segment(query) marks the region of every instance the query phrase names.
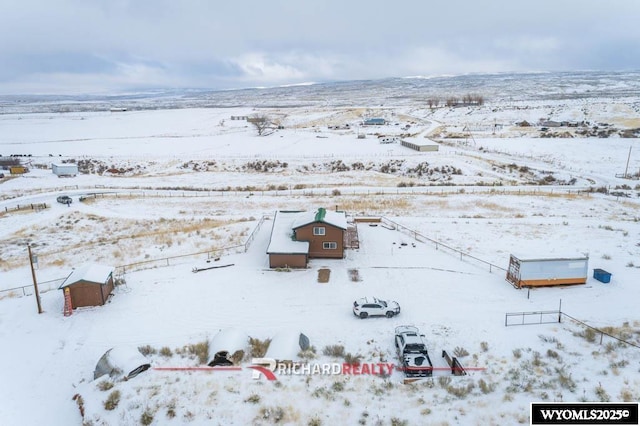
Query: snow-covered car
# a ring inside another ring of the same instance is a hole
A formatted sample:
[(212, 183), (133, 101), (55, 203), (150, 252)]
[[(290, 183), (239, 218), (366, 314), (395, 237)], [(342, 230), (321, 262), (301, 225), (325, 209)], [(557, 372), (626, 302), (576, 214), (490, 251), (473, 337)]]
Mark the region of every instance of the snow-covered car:
[(363, 319), (372, 316), (385, 316), (390, 318), (400, 313), (400, 305), (395, 301), (387, 301), (373, 297), (362, 297), (353, 302), (353, 312), (355, 316)]

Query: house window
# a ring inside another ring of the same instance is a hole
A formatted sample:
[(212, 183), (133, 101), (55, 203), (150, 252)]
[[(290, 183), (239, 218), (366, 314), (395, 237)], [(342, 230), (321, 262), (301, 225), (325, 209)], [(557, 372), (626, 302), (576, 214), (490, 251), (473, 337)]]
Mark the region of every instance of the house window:
[(323, 249), (329, 250), (333, 250), (337, 249), (337, 243), (335, 242), (323, 242)]
[(313, 235), (318, 235), (322, 236), (325, 235), (325, 227), (313, 227)]

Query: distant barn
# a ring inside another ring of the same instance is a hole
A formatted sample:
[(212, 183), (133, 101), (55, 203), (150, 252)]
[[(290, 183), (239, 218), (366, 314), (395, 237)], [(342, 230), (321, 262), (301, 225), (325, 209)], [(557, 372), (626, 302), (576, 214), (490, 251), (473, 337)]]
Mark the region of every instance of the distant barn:
[(431, 142), (422, 143), (418, 142), (410, 142), (405, 140), (401, 140), (401, 145), (408, 148), (421, 152), (430, 152), (428, 151), (434, 152), (439, 150), (439, 146), (437, 143)]
[(368, 118), (370, 119), (366, 119), (363, 121), (363, 125), (384, 125), (386, 124), (386, 120), (383, 118)]
[(113, 292), (114, 286), (113, 271), (114, 267), (94, 264), (88, 264), (74, 270), (65, 280), (59, 288), (64, 291), (68, 287), (70, 293), (72, 308), (91, 306), (100, 306), (105, 304), (109, 296)]

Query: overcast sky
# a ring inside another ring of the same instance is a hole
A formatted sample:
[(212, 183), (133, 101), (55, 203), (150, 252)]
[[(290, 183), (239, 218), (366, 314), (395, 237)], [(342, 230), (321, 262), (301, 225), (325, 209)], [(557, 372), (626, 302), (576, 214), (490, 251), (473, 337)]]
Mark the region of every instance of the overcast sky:
[(640, 70), (640, 0), (447, 0), (438, 2), (423, 0), (270, 0), (0, 0), (0, 93), (106, 93), (148, 88), (200, 88), (221, 89), (343, 80), (488, 72), (590, 70)]

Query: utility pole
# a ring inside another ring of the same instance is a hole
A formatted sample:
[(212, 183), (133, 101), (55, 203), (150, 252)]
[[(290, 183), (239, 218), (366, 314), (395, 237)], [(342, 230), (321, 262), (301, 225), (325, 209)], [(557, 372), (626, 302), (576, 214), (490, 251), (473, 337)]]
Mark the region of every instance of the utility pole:
[(623, 178), (627, 178), (628, 174), (627, 175), (629, 163), (630, 159), (632, 146), (630, 146), (629, 151), (628, 158), (626, 164), (625, 170)]
[(33, 281), (36, 300), (38, 309), (38, 313), (40, 314), (43, 312), (42, 310), (39, 293), (37, 283), (35, 272), (33, 264), (33, 256), (31, 250), (30, 244), (28, 244), (28, 250), (31, 270)]

